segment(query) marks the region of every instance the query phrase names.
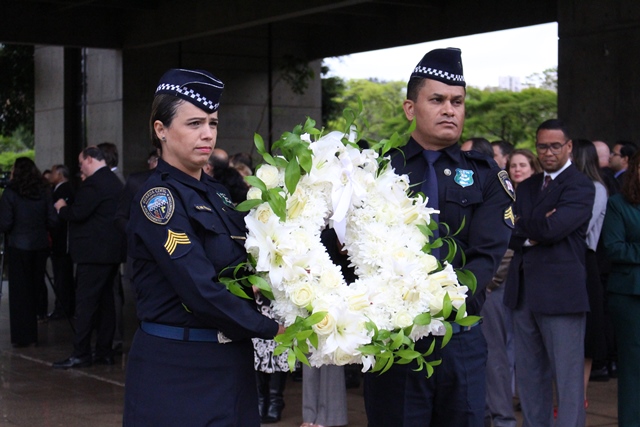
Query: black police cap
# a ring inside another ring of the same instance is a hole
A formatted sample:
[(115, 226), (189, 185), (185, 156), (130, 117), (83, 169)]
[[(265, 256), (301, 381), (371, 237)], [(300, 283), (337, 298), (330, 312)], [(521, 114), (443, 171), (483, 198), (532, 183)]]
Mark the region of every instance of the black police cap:
[(461, 58), (461, 50), (457, 48), (448, 48), (444, 49), (436, 49), (427, 53), (417, 65), (411, 75), (412, 78), (415, 77), (425, 78), (439, 81), (449, 85), (460, 86), (465, 87), (466, 85), (463, 74), (463, 70)]
[(212, 113), (218, 110), (220, 98), (224, 87), (224, 83), (208, 72), (203, 70), (169, 69), (160, 79), (155, 95), (166, 94), (176, 96), (189, 102), (200, 108), (208, 113)]

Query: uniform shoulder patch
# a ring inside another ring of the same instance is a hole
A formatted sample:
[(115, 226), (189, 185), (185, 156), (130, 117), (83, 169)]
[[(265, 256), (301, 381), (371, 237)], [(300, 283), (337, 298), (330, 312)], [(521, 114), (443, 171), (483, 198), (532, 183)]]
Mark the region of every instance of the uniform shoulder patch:
[(515, 226), (515, 217), (513, 211), (512, 206), (510, 206), (505, 210), (504, 215), (504, 219), (505, 223), (508, 227), (513, 229)]
[(512, 183), (511, 182), (507, 172), (503, 170), (502, 170), (498, 173), (498, 177), (504, 189), (507, 193), (512, 199), (515, 202), (516, 198), (515, 190)]
[(154, 187), (147, 191), (141, 198), (140, 205), (145, 216), (152, 222), (160, 225), (164, 225), (168, 223), (174, 213), (175, 205), (174, 199), (169, 189), (164, 187)]

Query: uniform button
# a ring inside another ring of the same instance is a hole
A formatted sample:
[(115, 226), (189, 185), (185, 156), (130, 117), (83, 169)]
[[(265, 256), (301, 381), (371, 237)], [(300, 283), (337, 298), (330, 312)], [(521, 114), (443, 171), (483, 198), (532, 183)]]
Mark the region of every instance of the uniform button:
[(468, 201), (466, 198), (461, 200), (462, 204), (466, 204)]

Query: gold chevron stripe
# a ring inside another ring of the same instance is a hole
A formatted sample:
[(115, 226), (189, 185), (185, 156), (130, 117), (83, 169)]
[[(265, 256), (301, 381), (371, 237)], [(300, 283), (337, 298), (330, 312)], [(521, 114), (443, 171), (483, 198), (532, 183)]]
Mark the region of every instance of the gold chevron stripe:
[(168, 230), (168, 235), (167, 240), (164, 245), (165, 248), (171, 256), (179, 244), (191, 244), (191, 241), (185, 233), (177, 233), (171, 230)]

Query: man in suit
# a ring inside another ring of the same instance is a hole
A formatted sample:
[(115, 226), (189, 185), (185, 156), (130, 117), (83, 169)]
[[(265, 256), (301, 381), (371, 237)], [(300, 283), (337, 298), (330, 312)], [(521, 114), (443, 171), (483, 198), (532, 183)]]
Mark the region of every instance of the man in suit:
[(504, 302), (513, 312), (516, 364), (516, 378), (525, 426), (553, 426), (553, 386), (554, 378), (557, 388), (558, 404), (556, 425), (566, 427), (583, 427), (585, 423), (584, 392), (584, 350), (585, 315), (589, 308), (586, 286), (585, 254), (587, 249), (585, 239), (595, 195), (594, 184), (571, 163), (572, 142), (563, 123), (556, 119), (543, 122), (538, 128), (536, 135), (536, 149), (544, 173), (535, 175), (518, 185), (515, 207), (516, 223), (511, 242), (514, 253), (505, 290)]
[[(55, 290), (56, 299), (54, 311), (47, 316), (52, 320), (64, 318), (72, 317), (74, 312), (75, 296), (75, 283), (73, 275), (73, 261), (69, 252), (68, 222), (64, 221), (59, 221), (57, 226), (51, 233), (51, 238), (52, 246), (51, 257), (54, 280), (53, 286)], [(62, 199), (69, 205), (73, 203), (75, 195), (75, 191), (70, 181), (70, 173), (68, 167), (61, 164), (52, 166), (50, 182), (54, 186), (53, 191), (52, 199), (54, 203), (58, 200)]]
[[(474, 151), (462, 152), (458, 144), (465, 118), (465, 88), (460, 49), (449, 48), (429, 51), (415, 68), (409, 81), (403, 108), (408, 120), (416, 120), (416, 126), (407, 145), (393, 155), (391, 163), (398, 174), (408, 174), (410, 182), (429, 197), (427, 205), (440, 210), (438, 221), (460, 232), (454, 237), (458, 246), (466, 255), (466, 268), (476, 275), (478, 287), (474, 294), (466, 298), (468, 314), (479, 314), (485, 297), (485, 287), (490, 281), (506, 251), (513, 224), (511, 218), (512, 186), (505, 171), (501, 171), (491, 156)], [(401, 365), (395, 364), (385, 374), (365, 374), (364, 396), (369, 426), (400, 426), (451, 427), (482, 426), (485, 412), (485, 370), (487, 347), (479, 322), (468, 328), (453, 324), (453, 335), (450, 342), (442, 349), (442, 337), (437, 337), (434, 352), (429, 358), (442, 361), (430, 378), (422, 371), (415, 371), (416, 364)], [(425, 353), (432, 342), (431, 336), (416, 342), (415, 349)], [(464, 266), (459, 250), (452, 264), (457, 268)], [(441, 226), (437, 232), (442, 238), (446, 233), (446, 228)]]
[[(115, 215), (119, 195), (123, 187), (117, 176), (107, 168), (103, 152), (94, 145), (84, 149), (79, 156), (80, 169), (85, 178), (78, 191), (73, 205), (68, 206), (63, 199), (58, 200), (54, 205), (60, 217), (70, 223), (70, 244), (71, 256), (77, 265), (76, 314), (76, 330), (73, 343), (74, 349), (70, 357), (62, 361), (54, 363), (53, 367), (63, 369), (88, 366), (92, 363), (113, 364), (112, 344), (115, 325), (115, 311), (113, 289), (114, 279), (123, 256), (124, 244), (124, 237), (115, 226)], [(92, 361), (91, 337), (93, 329), (97, 330), (95, 356)]]
[(637, 146), (633, 142), (627, 141), (617, 141), (610, 154), (609, 163), (610, 168), (613, 170), (615, 179), (618, 181), (618, 190), (622, 186), (625, 172), (626, 172), (628, 165), (630, 159), (637, 150)]

